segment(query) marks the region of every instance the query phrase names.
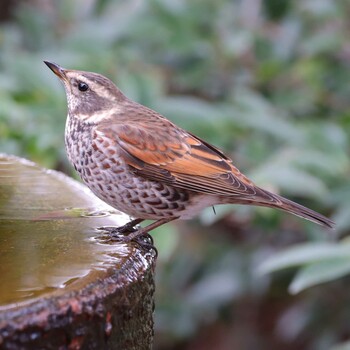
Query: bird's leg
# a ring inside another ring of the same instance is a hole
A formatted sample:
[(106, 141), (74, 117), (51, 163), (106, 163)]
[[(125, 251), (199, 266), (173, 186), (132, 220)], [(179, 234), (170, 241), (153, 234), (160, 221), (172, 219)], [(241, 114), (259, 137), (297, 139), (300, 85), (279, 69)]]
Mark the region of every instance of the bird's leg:
[[(128, 242), (132, 241), (137, 243), (137, 244), (144, 249), (149, 249), (154, 251), (154, 255), (156, 259), (158, 255), (158, 252), (155, 246), (154, 247), (154, 242), (152, 237), (148, 232), (160, 226), (176, 219), (178, 218), (174, 218), (170, 218), (162, 219), (158, 220), (147, 226), (143, 228), (141, 228), (132, 232), (128, 235), (124, 236), (121, 240), (124, 242)], [(119, 241), (121, 237), (119, 235)]]
[(170, 217), (172, 218), (168, 218), (160, 219), (150, 224), (145, 227), (139, 229), (132, 232), (126, 236), (125, 237), (125, 242), (136, 241), (142, 236), (146, 234), (150, 231), (160, 226), (176, 219), (178, 218), (176, 217)]
[[(128, 233), (132, 233), (139, 230), (135, 226), (141, 223), (145, 219), (136, 218), (122, 226), (118, 227), (111, 226), (111, 227), (107, 226), (99, 227), (98, 230), (104, 231), (108, 233), (108, 240), (116, 242), (127, 242), (126, 236)], [(154, 250), (156, 258), (158, 255), (157, 249), (153, 245), (153, 240), (151, 236), (145, 233), (137, 242), (141, 247), (148, 249)]]
[(145, 220), (143, 219), (135, 219), (131, 221), (125, 225), (121, 227), (102, 227), (98, 229), (106, 231), (110, 234), (110, 240), (124, 243), (128, 242), (133, 241), (140, 245), (142, 248), (151, 249), (155, 251), (155, 257), (159, 256), (157, 250), (153, 244), (153, 240), (152, 236), (148, 234), (148, 232), (160, 226), (178, 218), (176, 217), (160, 219), (147, 226), (143, 228), (136, 229), (134, 226)]
[(135, 227), (137, 225), (141, 223), (144, 219), (137, 218), (120, 227), (106, 226), (99, 227), (98, 230), (106, 231), (107, 232), (111, 234), (122, 233), (133, 232), (137, 230)]

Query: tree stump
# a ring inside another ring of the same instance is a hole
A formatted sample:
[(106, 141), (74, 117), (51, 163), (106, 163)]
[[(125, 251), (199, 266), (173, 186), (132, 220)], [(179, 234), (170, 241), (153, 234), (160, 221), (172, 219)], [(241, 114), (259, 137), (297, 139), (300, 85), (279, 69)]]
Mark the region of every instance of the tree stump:
[(129, 218), (98, 200), (86, 187), (58, 172), (42, 169), (34, 164), (19, 158), (0, 155), (0, 349), (151, 349), (153, 339), (154, 279), (155, 251), (135, 243), (117, 243), (110, 240), (110, 235), (96, 229), (102, 226), (122, 226)]

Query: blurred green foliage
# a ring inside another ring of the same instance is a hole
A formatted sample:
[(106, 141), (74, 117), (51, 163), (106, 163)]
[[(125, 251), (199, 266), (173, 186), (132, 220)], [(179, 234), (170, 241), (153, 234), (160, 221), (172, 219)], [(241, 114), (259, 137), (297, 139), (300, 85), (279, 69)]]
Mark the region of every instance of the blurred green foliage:
[[(111, 78), (129, 97), (157, 110), (178, 124), (223, 149), (233, 157), (236, 165), (257, 183), (332, 217), (337, 223), (337, 236), (345, 236), (350, 228), (349, 142), (350, 138), (350, 53), (348, 17), (350, 3), (345, 0), (267, 0), (263, 1), (241, 0), (149, 0), (113, 1), (109, 0), (43, 1), (20, 1), (11, 18), (0, 25), (0, 151), (31, 158), (43, 165), (73, 174), (65, 155), (63, 141), (66, 106), (63, 88), (42, 63), (43, 59), (54, 61), (65, 67), (99, 72)], [(288, 284), (294, 292), (323, 281), (330, 281), (349, 272), (348, 243), (325, 243), (329, 234), (320, 227), (279, 212), (262, 208), (223, 206), (216, 208), (217, 216), (208, 208), (200, 217), (201, 225), (180, 223), (160, 228), (155, 235), (160, 254), (157, 272), (156, 349), (326, 349), (349, 338), (349, 277), (309, 289), (294, 297), (287, 294)], [(270, 259), (260, 268), (271, 272), (286, 267), (305, 266), (297, 274), (294, 268), (268, 275), (260, 275), (255, 272), (265, 259)], [(276, 252), (294, 243), (300, 244), (282, 253)], [(299, 243), (307, 239), (308, 243), (303, 246)]]

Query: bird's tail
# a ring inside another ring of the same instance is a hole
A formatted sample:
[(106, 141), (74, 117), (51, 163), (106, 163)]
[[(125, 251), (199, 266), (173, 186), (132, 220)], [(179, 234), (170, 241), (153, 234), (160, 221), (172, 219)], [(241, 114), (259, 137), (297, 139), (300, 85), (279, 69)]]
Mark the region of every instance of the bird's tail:
[[(264, 193), (262, 201), (257, 200), (257, 203), (251, 203), (260, 206), (266, 206), (276, 208), (293, 214), (300, 217), (321, 225), (332, 229), (335, 227), (335, 223), (333, 221), (317, 212), (310, 209), (292, 201), (281, 196), (277, 195), (265, 190), (259, 189)], [(268, 202), (265, 198), (269, 197)]]

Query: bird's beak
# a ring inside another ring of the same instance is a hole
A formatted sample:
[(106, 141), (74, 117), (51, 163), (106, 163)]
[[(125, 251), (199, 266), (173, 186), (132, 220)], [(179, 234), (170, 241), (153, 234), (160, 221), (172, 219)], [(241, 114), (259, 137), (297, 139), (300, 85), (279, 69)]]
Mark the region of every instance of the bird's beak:
[(44, 62), (54, 73), (56, 75), (62, 80), (65, 81), (67, 81), (67, 77), (65, 71), (66, 70), (55, 63), (50, 62), (48, 61), (44, 61)]

